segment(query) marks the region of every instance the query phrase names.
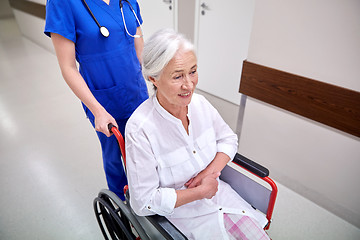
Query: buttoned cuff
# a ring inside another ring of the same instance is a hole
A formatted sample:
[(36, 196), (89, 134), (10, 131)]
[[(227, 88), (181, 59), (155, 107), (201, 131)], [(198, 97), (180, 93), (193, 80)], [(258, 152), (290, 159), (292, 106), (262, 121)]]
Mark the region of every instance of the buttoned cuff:
[(153, 197), (154, 201), (150, 201), (152, 202), (146, 206), (147, 210), (159, 215), (164, 216), (172, 215), (173, 214), (177, 198), (177, 195), (175, 189), (171, 188), (159, 188), (155, 193), (155, 197)]

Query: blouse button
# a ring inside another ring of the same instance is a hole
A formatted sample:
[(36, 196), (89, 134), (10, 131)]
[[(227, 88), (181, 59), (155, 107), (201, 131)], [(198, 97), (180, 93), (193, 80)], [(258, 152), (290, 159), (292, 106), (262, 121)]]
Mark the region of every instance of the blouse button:
[(193, 150), (193, 154), (196, 154), (196, 152), (197, 151)]
[(245, 211), (244, 210), (241, 212), (245, 214)]
[(149, 207), (148, 205), (148, 209), (151, 209), (150, 205)]

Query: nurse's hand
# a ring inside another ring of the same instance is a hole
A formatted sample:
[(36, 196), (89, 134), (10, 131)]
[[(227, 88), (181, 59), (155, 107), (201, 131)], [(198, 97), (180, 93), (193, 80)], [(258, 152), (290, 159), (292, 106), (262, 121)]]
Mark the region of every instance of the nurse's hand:
[(211, 199), (215, 195), (218, 190), (218, 184), (217, 177), (221, 176), (220, 175), (220, 172), (216, 172), (218, 173), (213, 173), (203, 178), (200, 184), (197, 188), (200, 188), (203, 194), (203, 198)]
[(103, 133), (108, 137), (109, 137), (113, 134), (109, 132), (108, 125), (111, 123), (118, 128), (118, 126), (115, 120), (110, 114), (105, 111), (102, 112), (102, 113), (95, 115), (95, 130)]

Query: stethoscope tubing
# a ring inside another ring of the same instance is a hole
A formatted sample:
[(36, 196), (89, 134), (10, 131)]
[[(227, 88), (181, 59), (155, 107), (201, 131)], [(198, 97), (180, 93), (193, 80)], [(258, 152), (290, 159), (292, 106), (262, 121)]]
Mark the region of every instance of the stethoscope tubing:
[[(133, 8), (129, 2), (130, 1), (126, 0), (124, 1), (127, 2), (131, 9), (140, 27), (141, 33), (141, 35), (133, 35), (129, 33), (127, 27), (126, 22), (124, 16), (123, 9), (123, 5), (122, 0), (119, 0), (119, 4), (122, 16), (122, 18), (126, 32), (128, 35), (134, 38), (139, 38), (143, 36), (143, 33), (141, 25), (139, 20)], [(101, 34), (105, 37), (108, 37), (109, 35), (110, 34), (108, 30), (105, 26), (101, 26), (92, 12), (86, 1), (87, 0), (82, 0), (86, 8), (97, 25), (99, 29)]]
[(90, 9), (90, 8), (85, 0), (82, 0), (91, 16), (92, 16), (93, 20), (94, 20), (100, 29), (101, 26)]
[[(122, 2), (120, 8), (121, 12), (124, 25), (124, 27), (128, 35), (134, 38), (139, 38), (143, 36), (142, 29), (140, 22), (133, 8), (130, 3), (126, 0), (125, 0), (129, 5), (139, 25), (141, 30), (141, 35), (133, 35), (129, 33), (127, 27), (126, 22), (124, 16), (122, 5)], [(120, 1), (121, 3), (121, 0)]]

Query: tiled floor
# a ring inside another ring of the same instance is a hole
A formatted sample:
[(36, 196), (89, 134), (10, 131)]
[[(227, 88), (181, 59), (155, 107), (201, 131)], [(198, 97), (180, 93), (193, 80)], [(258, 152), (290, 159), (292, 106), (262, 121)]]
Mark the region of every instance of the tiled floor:
[[(82, 239), (86, 240), (102, 239), (92, 208), (92, 202), (98, 191), (106, 186), (104, 174), (102, 168), (100, 148), (96, 135), (84, 115), (79, 102), (66, 85), (61, 76), (55, 55), (47, 51), (21, 36), (14, 19), (0, 19), (0, 188), (1, 192), (0, 203), (0, 240), (25, 239)], [(360, 239), (360, 230), (307, 200), (278, 183), (279, 194), (274, 213), (274, 221), (269, 232), (272, 239), (286, 240), (291, 239)], [(237, 111), (236, 105), (225, 102), (210, 95), (206, 95), (233, 129), (236, 125)]]

